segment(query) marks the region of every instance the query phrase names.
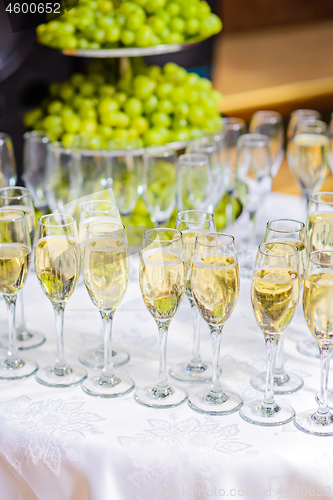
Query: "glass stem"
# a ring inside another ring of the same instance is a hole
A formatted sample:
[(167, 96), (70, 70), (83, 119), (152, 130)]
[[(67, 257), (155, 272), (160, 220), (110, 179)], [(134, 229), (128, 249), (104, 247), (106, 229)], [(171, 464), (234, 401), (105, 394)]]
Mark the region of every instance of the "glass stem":
[(331, 345), (319, 345), (320, 355), (320, 367), (321, 373), (320, 378), (321, 378), (319, 398), (317, 413), (318, 417), (324, 417), (329, 414), (328, 401), (328, 381), (330, 362), (332, 347)]
[(273, 408), (275, 404), (274, 395), (274, 369), (277, 349), (279, 338), (267, 335), (265, 336), (266, 356), (266, 366), (267, 370), (266, 375), (266, 385), (265, 396), (263, 400), (263, 406), (267, 408)]
[(200, 364), (201, 362), (200, 349), (200, 314), (194, 301), (191, 304), (192, 313), (193, 321), (193, 354), (191, 362), (195, 364)]
[(103, 380), (113, 384), (115, 379), (114, 369), (113, 365), (112, 354), (111, 342), (112, 332), (113, 319), (114, 311), (100, 311), (101, 316), (103, 324), (104, 338), (104, 364), (102, 372), (102, 378)]
[(57, 354), (55, 366), (53, 370), (56, 375), (61, 376), (68, 374), (70, 372), (67, 366), (64, 351), (64, 342), (63, 329), (64, 317), (65, 303), (60, 302), (53, 305), (55, 316), (56, 331), (57, 347)]
[(212, 349), (213, 353), (213, 370), (212, 383), (210, 389), (211, 393), (223, 394), (224, 392), (222, 386), (221, 376), (222, 376), (221, 364), (220, 353), (220, 348), (222, 332), (223, 327), (211, 327)]
[[(100, 353), (104, 353), (104, 348), (105, 330), (105, 323), (102, 319), (102, 326), (100, 334), (100, 342), (98, 350)], [(101, 312), (100, 313), (101, 315)]]
[(279, 341), (278, 344), (276, 355), (276, 359), (275, 363), (274, 374), (275, 376), (279, 376), (285, 373), (284, 366), (284, 337), (282, 336)]
[(9, 333), (8, 346), (7, 359), (12, 362), (18, 360), (18, 354), (16, 334), (15, 321), (15, 315), (17, 295), (4, 295), (4, 299), (5, 299), (8, 317)]

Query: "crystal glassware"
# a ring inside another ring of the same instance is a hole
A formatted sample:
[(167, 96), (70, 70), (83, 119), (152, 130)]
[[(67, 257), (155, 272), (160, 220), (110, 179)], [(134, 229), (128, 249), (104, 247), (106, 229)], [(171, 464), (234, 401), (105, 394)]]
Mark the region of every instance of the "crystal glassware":
[[(24, 212), (25, 214), (30, 236), (31, 248), (33, 248), (35, 236), (35, 212), (30, 193), (25, 187), (8, 187), (0, 189), (0, 208), (5, 208), (16, 209)], [(18, 294), (16, 306), (15, 322), (17, 339), (17, 347), (21, 350), (33, 348), (42, 345), (45, 341), (45, 336), (38, 332), (31, 332), (26, 328), (24, 311), (23, 291), (19, 294)], [(7, 335), (0, 338), (0, 345), (8, 349), (8, 337)]]
[(293, 408), (286, 403), (274, 400), (274, 370), (275, 360), (278, 343), (283, 332), (289, 324), (295, 312), (299, 299), (300, 290), (299, 253), (296, 246), (292, 244), (269, 241), (260, 245), (258, 251), (252, 279), (251, 292), (251, 300), (256, 322), (264, 334), (266, 349), (266, 363), (267, 369), (265, 397), (261, 400), (251, 401), (243, 406), (240, 412), (241, 417), (249, 423), (264, 426), (272, 426), (285, 424), (293, 419), (295, 413)]
[(45, 195), (44, 180), (47, 151), (47, 145), (50, 141), (49, 139), (43, 131), (33, 131), (24, 133), (23, 166), (23, 173), (22, 178), (29, 191), (35, 207), (44, 210), (47, 206), (47, 201)]
[(187, 363), (182, 362), (172, 366), (170, 370), (170, 375), (177, 380), (188, 382), (209, 382), (212, 378), (212, 364), (202, 360), (200, 353), (200, 315), (193, 297), (191, 285), (191, 279), (192, 259), (194, 252), (195, 244), (195, 240), (198, 235), (205, 232), (214, 232), (216, 229), (213, 215), (203, 211), (189, 210), (187, 211), (178, 213), (176, 220), (176, 229), (182, 232), (185, 254), (185, 277), (186, 281), (185, 292), (190, 302), (193, 320), (193, 348), (191, 360)]
[(52, 215), (44, 215), (39, 220), (37, 226), (35, 249), (35, 269), (38, 280), (44, 293), (50, 300), (54, 310), (56, 327), (57, 353), (55, 365), (40, 369), (35, 377), (38, 382), (44, 385), (52, 387), (64, 387), (76, 385), (83, 381), (87, 376), (86, 370), (80, 366), (69, 366), (66, 361), (64, 351), (64, 345), (63, 324), (65, 307), (75, 288), (80, 269), (80, 256), (76, 223), (73, 217), (66, 214), (56, 213)]
[(196, 239), (194, 253), (192, 260), (191, 283), (193, 296), (200, 314), (209, 327), (212, 341), (213, 359), (213, 375), (211, 385), (198, 393), (190, 395), (188, 405), (194, 410), (200, 413), (216, 415), (230, 414), (240, 409), (243, 403), (242, 397), (230, 391), (225, 392), (222, 385), (222, 380), (220, 348), (223, 327), (233, 311), (239, 295), (239, 269), (234, 237), (228, 234), (212, 232), (199, 235)]
[(15, 186), (17, 179), (16, 166), (12, 141), (11, 137), (7, 134), (0, 132), (0, 188), (8, 186)]
[(310, 121), (321, 120), (321, 115), (318, 111), (309, 109), (299, 109), (292, 112), (288, 126), (287, 131), (287, 157), (289, 165), (290, 166), (292, 162), (293, 152), (293, 140), (295, 135), (296, 127), (300, 122), (305, 121)]
[(139, 281), (144, 303), (155, 321), (158, 329), (160, 349), (160, 361), (158, 377), (155, 386), (142, 387), (136, 390), (134, 397), (137, 402), (145, 406), (156, 408), (167, 408), (178, 406), (186, 401), (188, 397), (186, 390), (174, 384), (170, 385), (167, 376), (166, 352), (167, 338), (170, 323), (181, 303), (185, 289), (185, 273), (184, 250), (182, 235), (178, 230), (172, 229), (159, 228), (149, 230), (144, 233), (140, 261)]
[[(306, 241), (306, 230), (304, 222), (288, 219), (278, 219), (267, 222), (264, 242), (268, 241), (286, 243), (290, 243), (296, 246), (299, 252), (300, 268), (300, 277), (302, 286), (306, 269), (307, 256)], [(295, 373), (286, 373), (284, 366), (284, 355), (283, 351), (284, 341), (284, 336), (282, 336), (278, 344), (274, 372), (274, 394), (289, 394), (298, 391), (303, 387), (304, 383), (303, 379)], [(251, 382), (252, 386), (258, 390), (265, 392), (265, 387), (266, 373), (262, 372), (252, 377)]]
[(128, 243), (124, 226), (117, 222), (110, 222), (106, 221), (93, 223), (87, 227), (83, 256), (83, 272), (85, 285), (91, 300), (98, 309), (102, 318), (104, 334), (104, 363), (101, 375), (84, 380), (82, 384), (83, 391), (92, 396), (107, 398), (123, 396), (133, 390), (135, 385), (132, 379), (124, 375), (115, 374), (114, 370), (111, 343), (112, 326), (114, 314), (121, 302), (128, 286), (129, 274)]
[(310, 253), (308, 261), (308, 265), (304, 283), (303, 298), (303, 309), (307, 325), (311, 334), (314, 338), (318, 345), (320, 353), (320, 367), (321, 375), (320, 392), (318, 398), (318, 409), (308, 410), (296, 415), (294, 422), (298, 429), (309, 434), (324, 436), (333, 436), (333, 414), (328, 405), (328, 380), (331, 354), (333, 345), (333, 251), (324, 250)]
[(16, 340), (15, 317), (15, 312), (17, 296), (24, 286), (29, 268), (31, 249), (30, 236), (26, 216), (24, 212), (15, 208), (0, 208), (0, 292), (5, 301), (7, 309), (9, 327), (8, 350), (6, 358), (0, 361), (0, 379), (19, 379), (27, 377), (33, 374), (38, 370), (38, 366), (35, 361), (28, 359), (22, 359), (19, 355)]
[(210, 197), (212, 179), (208, 156), (200, 153), (186, 153), (178, 157), (177, 178), (177, 183), (176, 202), (178, 211), (195, 210), (209, 211), (208, 209), (211, 204)]

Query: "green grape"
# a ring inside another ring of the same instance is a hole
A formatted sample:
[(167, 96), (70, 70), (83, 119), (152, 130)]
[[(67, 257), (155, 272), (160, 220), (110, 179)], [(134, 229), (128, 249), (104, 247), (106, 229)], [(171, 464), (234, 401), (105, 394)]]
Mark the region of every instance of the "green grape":
[(119, 90), (128, 94), (131, 94), (132, 92), (132, 80), (129, 79), (125, 77), (123, 77), (118, 81), (118, 85), (117, 85)]
[(150, 25), (156, 34), (160, 34), (166, 27), (164, 20), (156, 16), (151, 16), (148, 20), (149, 25)]
[(72, 148), (72, 147), (74, 144), (76, 137), (76, 135), (74, 134), (67, 133), (63, 134), (61, 142), (65, 148)]
[(151, 66), (147, 69), (147, 75), (151, 78), (156, 81), (161, 77), (161, 69), (159, 66), (155, 65)]
[(128, 140), (128, 136), (129, 134), (127, 129), (120, 128), (116, 128), (113, 135), (114, 139), (117, 139)]
[(154, 91), (156, 87), (156, 82), (150, 78), (146, 76), (142, 75), (138, 75), (140, 76), (135, 77), (133, 82), (134, 88), (134, 93), (139, 99), (143, 100), (150, 96)]
[(146, 17), (145, 12), (141, 9), (138, 8), (137, 10), (129, 15), (126, 20), (126, 27), (130, 30), (135, 31), (141, 27), (144, 23), (146, 19)]
[(218, 91), (216, 90), (212, 90), (211, 95), (211, 96), (214, 100), (216, 104), (220, 104), (218, 103), (220, 102), (222, 98), (222, 94)]
[(195, 73), (188, 73), (185, 79), (185, 81), (186, 85), (191, 86), (199, 86), (200, 84), (200, 77)]
[(185, 28), (186, 33), (191, 36), (197, 35), (200, 31), (200, 23), (199, 19), (195, 18), (192, 18), (187, 20)]
[(135, 40), (138, 47), (145, 47), (150, 45), (151, 43), (151, 38), (153, 34), (153, 31), (151, 27), (147, 25), (143, 25), (136, 31), (135, 36)]
[(131, 13), (136, 12), (136, 11), (141, 8), (139, 7), (133, 2), (127, 1), (125, 1), (120, 4), (119, 12), (123, 13), (126, 16)]
[(127, 30), (123, 30), (120, 35), (120, 40), (123, 44), (127, 46), (133, 46), (136, 39), (136, 36), (134, 31)]
[(102, 47), (101, 46), (99, 43), (95, 42), (91, 42), (89, 45), (89, 49), (98, 50)]
[(58, 100), (54, 100), (49, 104), (47, 108), (47, 112), (50, 114), (58, 115), (60, 112), (63, 106), (63, 104), (62, 102)]
[(60, 35), (56, 37), (57, 42), (60, 49), (75, 49), (77, 46), (77, 40), (75, 36), (68, 35), (64, 36), (65, 35)]
[(171, 33), (169, 28), (165, 27), (160, 34), (162, 39), (164, 43), (167, 43), (170, 37), (170, 35)]
[(96, 17), (96, 25), (100, 28), (107, 30), (109, 28), (115, 25), (115, 18), (113, 17), (106, 16), (102, 14), (98, 13)]
[(174, 112), (174, 106), (173, 102), (169, 99), (163, 99), (159, 101), (157, 108), (158, 111), (162, 113), (170, 114)]
[(159, 37), (154, 33), (153, 33), (151, 37), (150, 45), (153, 46), (160, 45), (162, 42), (161, 38)]
[(89, 43), (87, 39), (83, 38), (79, 38), (77, 43), (77, 47), (80, 49), (88, 49), (89, 47)]
[(200, 95), (199, 91), (194, 88), (189, 87), (185, 87), (186, 93), (186, 99), (185, 99), (187, 103), (192, 104), (197, 103), (200, 97)]
[(202, 90), (208, 92), (212, 90), (212, 83), (209, 79), (205, 78), (200, 78), (200, 80), (199, 85)]
[(114, 98), (118, 104), (120, 109), (122, 107), (123, 107), (127, 99), (127, 94), (124, 92), (117, 92), (114, 96)]
[(69, 133), (75, 133), (79, 131), (81, 127), (81, 121), (79, 117), (77, 115), (73, 114), (73, 115), (63, 117), (62, 122), (63, 127), (66, 132)]
[(168, 114), (164, 113), (154, 112), (151, 117), (151, 121), (153, 124), (154, 125), (158, 127), (165, 127), (167, 128), (171, 126), (171, 119)]
[(46, 24), (39, 24), (41, 25), (37, 26), (36, 30), (37, 38), (38, 38), (49, 29), (49, 26)]
[(185, 102), (181, 102), (177, 104), (176, 105), (174, 110), (175, 116), (183, 118), (188, 116), (190, 108), (188, 104)]
[(23, 122), (26, 127), (31, 128), (42, 118), (43, 114), (42, 110), (40, 108), (36, 108), (28, 111), (24, 114), (23, 118)]
[(113, 4), (111, 1), (105, 0), (98, 0), (97, 2), (98, 10), (104, 14), (108, 14), (112, 12), (113, 12), (114, 8)]
[(145, 146), (160, 145), (164, 143), (164, 137), (163, 132), (161, 135), (161, 131), (156, 127), (151, 127), (143, 136), (143, 142)]
[(205, 112), (203, 108), (197, 105), (192, 105), (189, 110), (188, 117), (192, 125), (200, 125), (204, 123), (205, 119)]
[(175, 142), (181, 141), (185, 141), (189, 140), (191, 136), (190, 131), (191, 130), (184, 128), (180, 128), (182, 129), (175, 130), (173, 131), (171, 136), (171, 140)]
[(106, 42), (113, 43), (117, 42), (119, 41), (121, 32), (120, 27), (118, 24), (114, 24), (114, 25), (107, 28), (106, 29), (106, 38), (105, 36)]
[(187, 19), (198, 17), (200, 9), (200, 3), (195, 1), (191, 1), (193, 2), (187, 2), (181, 6), (181, 15)]
[(211, 117), (215, 115), (216, 111), (216, 104), (213, 98), (209, 97), (207, 99), (202, 101), (201, 105), (205, 111), (207, 117)]
[(137, 130), (133, 128), (129, 128), (128, 131), (128, 139), (131, 141), (136, 139), (140, 136), (139, 135)]
[(172, 83), (165, 82), (167, 83), (163, 83), (157, 86), (156, 92), (158, 97), (161, 99), (168, 97), (173, 91), (174, 89), (174, 87)]
[(125, 102), (124, 109), (127, 114), (130, 118), (133, 118), (141, 115), (143, 110), (143, 106), (141, 101), (138, 98), (132, 97)]
[(67, 117), (72, 116), (75, 114), (74, 109), (69, 106), (65, 106), (67, 105), (63, 106), (59, 114), (60, 114), (61, 118), (63, 119)]
[(43, 120), (42, 119), (35, 122), (34, 126), (34, 130), (41, 131), (45, 131), (43, 124)]
[(113, 136), (113, 130), (110, 126), (103, 124), (98, 124), (96, 129), (96, 133), (104, 138), (109, 139)]
[(119, 105), (116, 100), (110, 97), (103, 97), (100, 101), (97, 107), (98, 111), (98, 113), (102, 115), (118, 111), (119, 107)]
[(165, 23), (165, 24), (169, 24), (171, 19), (171, 17), (169, 13), (165, 10), (158, 10), (158, 13), (157, 11), (156, 16), (162, 19)]
[(50, 114), (43, 119), (43, 123), (44, 129), (51, 132), (55, 131), (58, 126), (61, 126), (62, 122), (62, 120), (60, 116), (56, 115), (52, 115)]
[(118, 111), (113, 113), (109, 116), (109, 123), (108, 123), (104, 121), (104, 123), (112, 126), (120, 128), (125, 128), (129, 126), (130, 120), (128, 116), (125, 113)]
[(181, 87), (176, 87), (172, 93), (172, 95), (170, 96), (172, 100), (176, 103), (184, 102), (186, 97), (186, 93), (185, 88)]
[(195, 139), (200, 138), (204, 135), (202, 130), (198, 128), (194, 127), (191, 127), (190, 130), (190, 134), (191, 138)]
[(75, 28), (73, 24), (60, 22), (62, 23), (59, 23), (59, 26), (57, 30), (57, 35), (65, 35), (72, 34), (75, 32)]
[(104, 84), (105, 82), (105, 76), (99, 73), (91, 73), (89, 76), (89, 81), (93, 82), (98, 87)]
[(109, 96), (107, 97), (113, 96), (115, 99), (115, 96), (116, 90), (114, 86), (109, 84), (104, 84), (100, 86), (99, 91), (100, 96)]
[(206, 1), (201, 1), (203, 2), (200, 2), (198, 10), (199, 11), (198, 14), (199, 19), (203, 19), (209, 16), (211, 12), (211, 8), (210, 7)]
[(79, 110), (79, 116), (82, 120), (85, 119), (91, 119), (96, 120), (97, 118), (97, 114), (95, 108), (84, 107)]
[(188, 121), (184, 118), (179, 117), (175, 117), (172, 122), (172, 128), (176, 130), (188, 127)]
[(81, 85), (79, 89), (81, 95), (87, 97), (94, 95), (96, 91), (96, 86), (93, 82), (85, 80)]
[(168, 14), (172, 17), (175, 17), (179, 15), (181, 9), (179, 3), (175, 2), (172, 2), (168, 4), (166, 10)]
[(116, 21), (119, 26), (122, 27), (125, 25), (126, 21), (126, 16), (124, 14), (120, 13), (119, 12), (116, 16)]
[(101, 136), (96, 133), (91, 133), (87, 132), (89, 133), (83, 133), (82, 136), (84, 138), (85, 142), (85, 148), (95, 150), (101, 150), (103, 145), (103, 139)]
[(52, 21), (47, 24), (47, 28), (49, 32), (54, 32), (55, 34), (58, 30), (60, 25), (59, 21)]
[(81, 132), (94, 133), (96, 132), (97, 126), (97, 122), (95, 119), (87, 118), (85, 119), (83, 119), (81, 123), (81, 129), (80, 127)]
[(51, 96), (55, 97), (59, 96), (60, 91), (62, 84), (59, 82), (53, 82), (49, 87), (49, 91), (51, 95)]
[(184, 42), (184, 36), (180, 33), (170, 33), (169, 37), (166, 41), (167, 43), (172, 44), (180, 44)]
[(145, 8), (148, 13), (152, 13), (162, 10), (166, 3), (166, 0), (148, 0), (146, 4)]
[(149, 128), (149, 124), (148, 120), (144, 117), (143, 116), (134, 117), (130, 124), (131, 129), (135, 129), (138, 133), (139, 135), (143, 135)]
[(177, 33), (183, 33), (185, 30), (185, 21), (180, 17), (176, 17), (172, 19), (170, 25), (172, 30)]
[(154, 95), (149, 96), (144, 102), (144, 112), (147, 116), (148, 115), (152, 113), (157, 109), (158, 103), (159, 102), (156, 96)]
[(74, 95), (73, 99), (72, 99), (71, 103), (73, 107), (73, 108), (78, 109), (80, 108), (84, 100), (84, 98), (80, 95)]
[(222, 23), (219, 17), (214, 14), (211, 14), (204, 19), (203, 18), (201, 25), (200, 34), (204, 37), (208, 37), (212, 35), (216, 34), (220, 32), (222, 28)]

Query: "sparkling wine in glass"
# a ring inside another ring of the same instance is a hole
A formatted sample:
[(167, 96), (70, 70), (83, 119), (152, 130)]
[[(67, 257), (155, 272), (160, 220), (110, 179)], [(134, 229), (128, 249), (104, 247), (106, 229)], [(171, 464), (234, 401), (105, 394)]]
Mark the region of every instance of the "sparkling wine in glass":
[(26, 280), (29, 268), (31, 251), (31, 245), (29, 231), (26, 216), (24, 212), (15, 208), (0, 208), (0, 292), (5, 301), (7, 309), (9, 327), (8, 350), (6, 358), (0, 360), (0, 379), (18, 379), (27, 377), (33, 374), (38, 370), (38, 366), (35, 361), (28, 359), (23, 359), (19, 356), (16, 339), (15, 316), (16, 300), (24, 285)]
[(329, 436), (333, 435), (333, 414), (328, 405), (328, 380), (331, 354), (333, 346), (333, 251), (325, 250), (310, 253), (308, 263), (307, 271), (304, 283), (303, 298), (303, 309), (307, 325), (312, 336), (318, 344), (320, 355), (321, 384), (318, 399), (318, 406), (317, 410), (308, 410), (296, 415), (294, 422), (298, 429), (309, 434), (324, 436)]
[(197, 394), (190, 395), (188, 406), (200, 413), (216, 415), (230, 414), (240, 409), (243, 403), (242, 397), (230, 391), (224, 392), (221, 378), (222, 374), (221, 370), (220, 347), (223, 327), (233, 311), (239, 295), (239, 269), (234, 239), (231, 235), (213, 232), (197, 236), (195, 246), (194, 255), (192, 259), (191, 284), (193, 296), (200, 314), (209, 327), (211, 334), (213, 354), (213, 375), (211, 385)]
[(208, 212), (193, 210), (177, 213), (176, 224), (176, 229), (182, 232), (185, 252), (185, 265), (186, 281), (185, 292), (190, 302), (192, 311), (193, 321), (193, 348), (191, 360), (187, 363), (182, 362), (172, 366), (170, 370), (170, 375), (177, 380), (188, 382), (209, 382), (212, 378), (212, 364), (202, 360), (200, 353), (200, 315), (193, 297), (191, 282), (192, 259), (194, 254), (196, 237), (205, 232), (214, 232), (216, 229), (213, 215)]
[(259, 245), (251, 286), (251, 300), (256, 322), (264, 334), (266, 349), (266, 387), (264, 399), (253, 401), (244, 405), (240, 412), (241, 417), (249, 423), (264, 426), (272, 426), (285, 424), (294, 418), (294, 409), (286, 403), (274, 400), (274, 368), (277, 349), (281, 335), (289, 324), (295, 312), (299, 299), (300, 290), (299, 253), (296, 246), (290, 243), (284, 243), (269, 241)]
[(140, 261), (139, 279), (142, 296), (146, 306), (156, 323), (159, 335), (160, 353), (160, 363), (157, 381), (153, 387), (149, 386), (137, 389), (134, 396), (136, 401), (145, 406), (157, 408), (168, 408), (177, 406), (187, 401), (188, 395), (184, 389), (174, 384), (170, 385), (167, 376), (166, 352), (167, 338), (170, 323), (181, 303), (185, 290), (185, 273), (184, 250), (182, 235), (178, 230), (172, 229), (159, 228), (149, 230), (144, 233)]
[(293, 144), (293, 140), (295, 136), (296, 128), (299, 123), (303, 121), (310, 121), (321, 120), (321, 115), (318, 111), (309, 109), (299, 109), (292, 112), (288, 126), (287, 131), (287, 144), (286, 151), (289, 167), (292, 168), (293, 156), (293, 150), (294, 146)]
[[(30, 236), (31, 247), (33, 248), (35, 237), (35, 213), (30, 192), (24, 187), (8, 187), (0, 189), (0, 208), (6, 208), (16, 210), (22, 210), (25, 214)], [(18, 295), (16, 307), (15, 321), (17, 337), (17, 345), (18, 349), (23, 350), (41, 346), (45, 341), (45, 336), (38, 332), (29, 332), (25, 323), (23, 291)], [(1, 345), (8, 349), (8, 336), (1, 337), (0, 345)]]
[[(299, 253), (300, 267), (300, 276), (302, 286), (306, 269), (307, 260), (306, 237), (306, 228), (303, 222), (290, 219), (278, 219), (267, 222), (264, 241), (268, 241), (286, 243), (290, 243), (295, 245)], [(289, 394), (298, 391), (303, 387), (304, 383), (303, 379), (295, 373), (287, 373), (284, 367), (284, 337), (282, 336), (278, 344), (276, 359), (274, 370), (274, 394)], [(258, 390), (265, 392), (266, 373), (262, 372), (252, 377), (251, 382), (252, 386)]]
[(114, 373), (113, 358), (111, 344), (112, 324), (115, 311), (119, 306), (127, 289), (129, 277), (129, 269), (128, 246), (125, 228), (121, 223), (104, 221), (93, 223), (88, 226), (83, 256), (83, 272), (85, 285), (92, 303), (98, 308), (103, 322), (104, 338), (104, 363), (101, 375), (84, 380), (81, 387), (87, 394), (98, 397), (110, 398), (122, 396), (133, 390), (135, 385), (132, 379), (124, 375)]
[(55, 365), (40, 369), (36, 376), (36, 380), (41, 384), (52, 387), (64, 387), (71, 386), (81, 383), (87, 376), (86, 370), (80, 366), (69, 366), (65, 359), (64, 346), (63, 324), (65, 307), (75, 288), (80, 270), (80, 256), (76, 222), (71, 215), (57, 213), (43, 216), (38, 220), (35, 247), (35, 269), (38, 280), (44, 293), (51, 302), (55, 315), (57, 346), (57, 353)]

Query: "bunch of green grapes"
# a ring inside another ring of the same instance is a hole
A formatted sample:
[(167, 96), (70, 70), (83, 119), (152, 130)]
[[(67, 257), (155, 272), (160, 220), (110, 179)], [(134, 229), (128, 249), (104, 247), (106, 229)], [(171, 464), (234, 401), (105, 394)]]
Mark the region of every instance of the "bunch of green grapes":
[(24, 125), (31, 130), (43, 130), (53, 141), (61, 140), (65, 147), (70, 147), (74, 144), (77, 134), (86, 134), (89, 138), (89, 147), (93, 149), (108, 149), (110, 141), (120, 140), (126, 143), (133, 141), (140, 146), (161, 145), (169, 142), (184, 141), (201, 136), (204, 132), (214, 132), (220, 130), (221, 122), (218, 106), (221, 96), (219, 92), (213, 89), (211, 81), (189, 72), (174, 63), (168, 63), (162, 68), (155, 66), (148, 67), (139, 59), (135, 59), (132, 69), (133, 76), (121, 78), (118, 82), (114, 81), (110, 67), (111, 61), (95, 60), (91, 65), (87, 74), (77, 73), (72, 75), (68, 81), (52, 83), (50, 87), (50, 96), (39, 108), (28, 111), (24, 117)]
[(218, 16), (212, 13), (207, 1), (201, 0), (81, 0), (78, 5), (59, 18), (37, 27), (37, 38), (40, 43), (56, 49), (93, 49), (123, 47), (144, 47), (162, 44), (176, 44), (195, 39), (204, 39), (220, 32), (222, 28), (222, 23)]

